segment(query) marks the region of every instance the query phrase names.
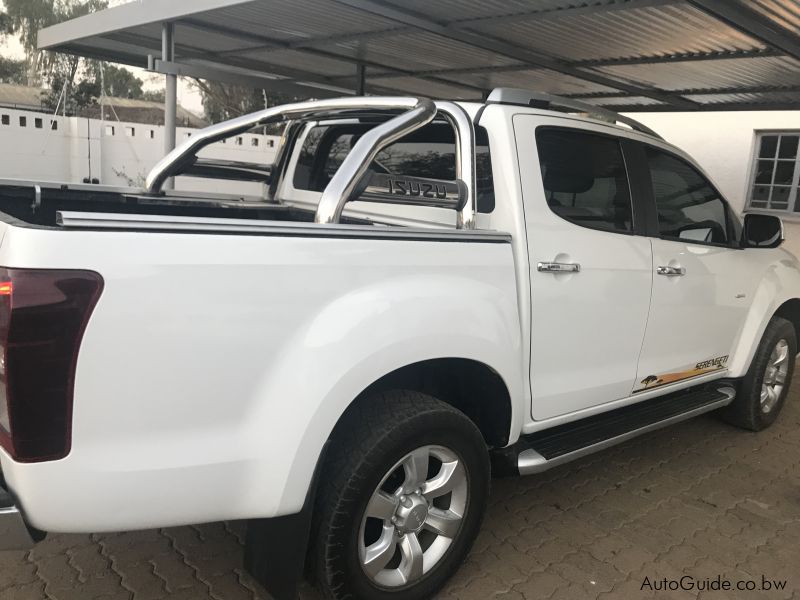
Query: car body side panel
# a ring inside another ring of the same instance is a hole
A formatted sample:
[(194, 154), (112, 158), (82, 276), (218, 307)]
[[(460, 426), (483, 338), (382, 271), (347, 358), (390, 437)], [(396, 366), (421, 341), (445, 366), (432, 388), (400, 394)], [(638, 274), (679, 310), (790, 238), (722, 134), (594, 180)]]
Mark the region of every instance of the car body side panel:
[(741, 377), (746, 374), (758, 346), (769, 321), (782, 304), (789, 300), (800, 298), (800, 265), (794, 255), (784, 249), (745, 249), (742, 268), (751, 271), (753, 280), (758, 282), (752, 297), (750, 308), (734, 344), (728, 364), (730, 377)]
[(72, 452), (61, 461), (20, 465), (0, 453), (4, 475), (31, 524), (47, 531), (79, 532), (129, 529), (290, 514), (300, 510), (319, 452), (343, 410), (363, 389), (390, 371), (427, 358), (461, 357), (486, 363), (506, 381), (513, 403), (512, 442), (527, 411), (512, 251), (509, 243), (492, 243), (124, 232), (58, 231), (10, 227), (0, 251), (0, 264), (15, 267), (92, 269), (102, 274), (106, 285), (84, 335), (76, 371)]

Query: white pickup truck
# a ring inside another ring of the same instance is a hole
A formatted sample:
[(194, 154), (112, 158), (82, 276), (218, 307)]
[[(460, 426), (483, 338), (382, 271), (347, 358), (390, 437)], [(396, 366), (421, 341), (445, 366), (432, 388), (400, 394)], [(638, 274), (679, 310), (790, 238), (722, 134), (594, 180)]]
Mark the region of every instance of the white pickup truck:
[[(386, 97), (323, 100), (282, 106), (210, 127), (191, 137), (158, 164), (141, 190), (6, 181), (0, 188), (0, 484), (0, 548), (19, 548), (50, 532), (93, 532), (248, 519), (245, 565), (277, 598), (290, 598), (305, 571), (330, 598), (420, 599), (432, 597), (463, 560), (480, 525), (492, 474), (533, 474), (658, 427), (716, 409), (731, 423), (756, 431), (772, 424), (782, 407), (793, 372), (800, 321), (800, 265), (781, 245), (782, 225), (773, 215), (747, 214), (742, 224), (710, 180), (690, 158), (632, 119), (575, 102), (520, 90), (496, 89), (483, 104)], [(197, 157), (204, 146), (274, 121), (287, 123), (276, 162), (270, 166), (231, 164)], [(262, 181), (263, 199), (188, 196), (165, 188), (176, 175)]]

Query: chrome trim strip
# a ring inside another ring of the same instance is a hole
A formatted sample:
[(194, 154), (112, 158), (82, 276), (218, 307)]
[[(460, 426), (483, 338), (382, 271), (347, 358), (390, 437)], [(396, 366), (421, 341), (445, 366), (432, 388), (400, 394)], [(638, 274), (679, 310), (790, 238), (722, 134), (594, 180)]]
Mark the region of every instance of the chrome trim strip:
[(538, 473), (613, 446), (638, 436), (691, 418), (723, 407), (731, 403), (735, 396), (735, 390), (728, 386), (722, 386), (718, 391), (726, 394), (726, 398), (694, 409), (690, 411), (648, 425), (563, 455), (550, 460), (546, 459), (533, 449), (526, 449), (518, 455), (517, 466), (520, 475), (526, 475)]
[(547, 273), (563, 274), (564, 273), (575, 273), (580, 272), (580, 264), (576, 263), (545, 262), (544, 262), (539, 262), (537, 265), (537, 271)]
[(187, 231), (213, 233), (258, 233), (269, 235), (313, 237), (328, 237), (421, 240), (456, 242), (511, 243), (511, 234), (497, 231), (410, 227), (393, 227), (378, 225), (314, 224), (302, 222), (292, 222), (171, 216), (59, 211), (56, 218), (57, 224), (66, 229), (89, 229), (171, 231)]

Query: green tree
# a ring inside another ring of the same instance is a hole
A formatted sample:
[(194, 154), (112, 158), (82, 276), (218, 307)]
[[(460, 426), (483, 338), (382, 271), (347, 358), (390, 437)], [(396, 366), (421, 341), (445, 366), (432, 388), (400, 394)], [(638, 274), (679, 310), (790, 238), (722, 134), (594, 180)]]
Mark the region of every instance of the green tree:
[(140, 99), (144, 97), (143, 88), (143, 81), (137, 77), (130, 71), (123, 67), (119, 67), (105, 63), (101, 64), (98, 62), (93, 64), (90, 70), (94, 81), (105, 88), (105, 94), (114, 97), (134, 99)]
[(37, 40), (39, 30), (48, 26), (106, 8), (108, 4), (107, 0), (5, 0), (5, 11), (0, 19), (0, 31), (10, 35), (18, 35), (26, 54), (27, 76), (29, 86), (40, 83), (42, 72), (50, 72), (57, 68), (61, 69), (64, 76), (70, 72), (76, 72), (78, 68), (73, 68), (70, 61), (53, 53), (38, 51)]
[(165, 99), (165, 92), (162, 88), (157, 90), (152, 90), (144, 91), (141, 99), (153, 102), (164, 103)]
[[(208, 122), (214, 123), (222, 121), (277, 105), (307, 99), (283, 93), (266, 90), (195, 79), (195, 86), (201, 93), (205, 117)], [(271, 126), (267, 128), (269, 133), (279, 133), (281, 126)]]
[(76, 75), (73, 71), (65, 73), (63, 69), (58, 69), (51, 73), (48, 79), (48, 89), (43, 94), (43, 103), (49, 110), (54, 110), (58, 107), (65, 108), (67, 112), (74, 112), (96, 103), (105, 88), (106, 96), (123, 98), (140, 99), (144, 98), (143, 82), (130, 71), (124, 68), (97, 61), (88, 61), (76, 83)]
[(16, 60), (4, 57), (0, 57), (0, 83), (9, 83), (23, 85), (26, 83), (26, 65), (24, 60)]

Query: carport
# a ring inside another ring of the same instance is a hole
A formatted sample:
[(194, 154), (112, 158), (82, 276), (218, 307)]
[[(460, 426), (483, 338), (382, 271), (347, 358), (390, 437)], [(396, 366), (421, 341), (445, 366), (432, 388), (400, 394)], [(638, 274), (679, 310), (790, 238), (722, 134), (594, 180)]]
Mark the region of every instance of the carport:
[(456, 99), (480, 99), (496, 86), (528, 88), (574, 98), (621, 112), (649, 111), (786, 110), (800, 107), (800, 3), (793, 0), (438, 0), (168, 0), (139, 0), (50, 27), (39, 33), (40, 48), (139, 66), (166, 75), (166, 151), (175, 145), (176, 79), (181, 75), (247, 85), (316, 98), (354, 94), (401, 94)]

